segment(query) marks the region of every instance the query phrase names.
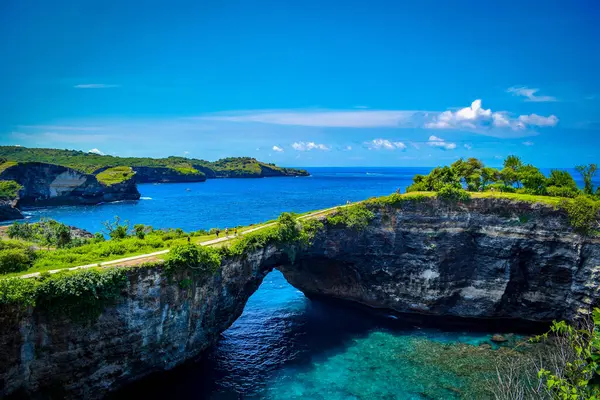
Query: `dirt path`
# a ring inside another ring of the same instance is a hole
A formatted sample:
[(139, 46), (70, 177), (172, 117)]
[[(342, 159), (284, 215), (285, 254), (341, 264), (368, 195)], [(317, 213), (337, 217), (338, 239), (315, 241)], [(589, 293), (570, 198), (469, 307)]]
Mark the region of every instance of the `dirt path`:
[[(70, 271), (82, 269), (86, 269), (100, 267), (123, 266), (134, 266), (143, 264), (147, 262), (157, 261), (161, 259), (159, 256), (166, 254), (171, 250), (166, 249), (160, 251), (139, 255), (127, 257), (115, 260), (101, 262), (79, 266), (45, 271), (52, 274), (66, 270)], [(199, 245), (206, 246), (210, 246), (230, 241), (237, 237), (230, 235), (220, 238), (214, 239), (199, 243)], [(323, 215), (341, 207), (346, 207), (347, 205), (334, 207), (318, 211), (301, 216), (297, 219), (305, 219), (317, 217)], [(244, 235), (264, 229), (275, 225), (277, 223), (273, 222), (240, 232), (238, 236)], [(20, 278), (30, 278), (40, 276), (40, 272), (21, 275)]]

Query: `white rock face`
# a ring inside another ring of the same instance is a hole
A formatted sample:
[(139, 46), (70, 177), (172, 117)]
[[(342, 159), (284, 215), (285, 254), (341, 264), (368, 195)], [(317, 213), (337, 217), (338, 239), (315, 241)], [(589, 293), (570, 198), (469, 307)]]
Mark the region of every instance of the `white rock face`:
[(66, 196), (72, 192), (75, 189), (85, 184), (87, 180), (87, 176), (72, 170), (68, 170), (62, 173), (61, 173), (55, 177), (53, 181), (49, 185), (49, 197), (57, 197)]

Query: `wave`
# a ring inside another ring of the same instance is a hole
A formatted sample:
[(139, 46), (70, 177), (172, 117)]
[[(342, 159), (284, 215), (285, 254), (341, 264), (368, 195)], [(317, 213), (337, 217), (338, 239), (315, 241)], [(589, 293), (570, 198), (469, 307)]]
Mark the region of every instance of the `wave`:
[(140, 197), (140, 200), (152, 200), (152, 198), (150, 197)]

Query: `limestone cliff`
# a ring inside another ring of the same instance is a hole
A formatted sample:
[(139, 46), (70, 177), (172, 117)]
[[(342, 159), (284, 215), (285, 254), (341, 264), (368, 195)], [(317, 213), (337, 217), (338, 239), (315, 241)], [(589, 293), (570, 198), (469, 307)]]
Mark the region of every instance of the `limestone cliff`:
[(215, 276), (193, 279), (189, 285), (182, 285), (182, 277), (167, 278), (160, 267), (134, 268), (127, 271), (128, 282), (117, 304), (106, 309), (96, 321), (83, 323), (72, 321), (65, 317), (48, 315), (36, 308), (21, 310), (15, 307), (0, 306), (0, 398), (9, 394), (51, 396), (55, 398), (98, 398), (127, 382), (138, 379), (154, 371), (170, 369), (196, 356), (218, 340), (220, 333), (227, 329), (241, 314), (248, 298), (257, 289), (263, 278), (273, 267), (281, 255), (273, 246), (253, 252), (243, 259), (225, 259), (222, 267)]
[(140, 196), (133, 178), (113, 185), (105, 185), (99, 182), (93, 175), (85, 174), (70, 168), (52, 164), (29, 162), (31, 163), (20, 163), (5, 169), (0, 174), (0, 179), (14, 180), (24, 187), (19, 191), (17, 207), (30, 206), (68, 205), (93, 204), (123, 200), (137, 200)]
[(309, 296), (327, 296), (400, 312), (413, 312), (447, 316), (487, 318), (513, 318), (531, 320), (569, 319), (598, 302), (598, 291), (600, 287), (600, 239), (583, 237), (573, 231), (564, 212), (545, 205), (499, 199), (474, 199), (462, 205), (452, 205), (432, 198), (417, 202), (405, 202), (396, 207), (386, 206), (374, 207), (374, 218), (365, 230), (354, 231), (342, 226), (327, 225), (307, 252), (298, 255), (296, 265), (286, 265), (279, 267), (289, 282)]

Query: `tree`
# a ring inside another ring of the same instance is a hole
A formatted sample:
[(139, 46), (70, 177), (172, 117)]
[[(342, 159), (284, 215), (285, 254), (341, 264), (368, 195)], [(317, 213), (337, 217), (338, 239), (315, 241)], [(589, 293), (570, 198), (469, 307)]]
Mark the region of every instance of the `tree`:
[(146, 226), (142, 224), (137, 224), (135, 225), (134, 226), (134, 232), (137, 238), (142, 239), (144, 239), (146, 234)]
[(483, 191), (485, 190), (487, 185), (496, 181), (499, 179), (499, 172), (497, 169), (489, 167), (484, 167), (481, 171), (481, 187)]
[(521, 160), (518, 156), (512, 155), (508, 155), (505, 160), (504, 159), (504, 165), (503, 163), (504, 168), (510, 168), (514, 170), (514, 171), (518, 171), (522, 166), (523, 168), (523, 164)]
[(516, 183), (518, 188), (522, 187), (521, 186), (521, 182), (518, 173), (523, 166), (523, 164), (521, 160), (518, 156), (513, 155), (509, 155), (504, 161), (504, 169), (511, 169), (515, 172), (517, 173), (516, 179), (514, 183)]
[(509, 167), (505, 167), (500, 171), (499, 176), (500, 180), (503, 182), (505, 186), (513, 187), (514, 185), (518, 180), (518, 176), (517, 172), (513, 169)]
[(521, 167), (518, 172), (518, 175), (522, 183), (524, 188), (529, 192), (533, 194), (541, 195), (545, 194), (545, 189), (547, 185), (547, 181), (546, 177), (542, 174), (540, 170), (532, 165), (527, 165)]
[(56, 226), (55, 232), (56, 238), (56, 243), (59, 248), (67, 246), (71, 241), (72, 237), (71, 236), (71, 231), (69, 227), (66, 225), (61, 223)]
[(113, 222), (109, 221), (106, 221), (102, 224), (105, 228), (107, 233), (111, 239), (123, 239), (127, 237), (129, 229), (129, 222), (125, 220), (122, 224), (120, 217), (116, 216)]
[(451, 167), (454, 171), (458, 178), (463, 181), (469, 191), (477, 191), (481, 185), (481, 171), (484, 166), (482, 162), (475, 158), (469, 158), (466, 162), (461, 158), (452, 164)]
[(576, 170), (582, 175), (584, 182), (584, 193), (588, 195), (593, 195), (594, 191), (593, 189), (593, 185), (592, 181), (597, 171), (597, 164), (590, 164), (588, 165), (582, 165), (576, 166)]
[(566, 171), (558, 170), (551, 170), (550, 175), (547, 181), (548, 186), (552, 186), (569, 188), (577, 191), (577, 185), (570, 173)]

